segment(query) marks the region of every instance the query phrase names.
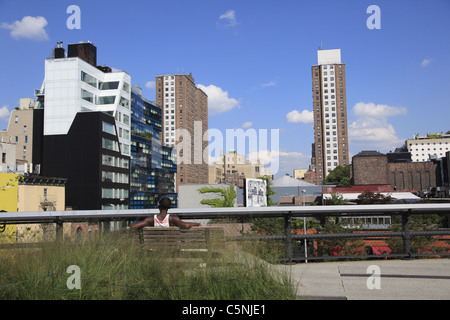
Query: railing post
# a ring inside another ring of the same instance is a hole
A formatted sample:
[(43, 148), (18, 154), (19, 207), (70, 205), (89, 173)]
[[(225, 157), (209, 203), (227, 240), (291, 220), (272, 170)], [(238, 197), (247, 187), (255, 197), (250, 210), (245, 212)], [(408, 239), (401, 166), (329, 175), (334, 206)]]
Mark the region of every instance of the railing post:
[(58, 242), (62, 242), (63, 240), (63, 222), (58, 218), (56, 218), (56, 241)]
[(285, 241), (286, 259), (288, 263), (291, 263), (292, 261), (292, 250), (291, 243), (292, 245), (291, 225), (292, 215), (290, 211), (289, 214), (285, 216)]
[(104, 234), (106, 232), (112, 231), (111, 230), (111, 220), (107, 219), (109, 220), (103, 219), (105, 220), (101, 220), (100, 225), (100, 232), (102, 238)]
[(404, 259), (411, 259), (411, 248), (410, 250), (411, 241), (410, 243), (411, 238), (409, 222), (410, 223), (411, 210), (406, 211), (408, 212), (403, 212), (402, 215), (402, 227), (403, 239), (403, 243), (404, 253), (408, 256)]

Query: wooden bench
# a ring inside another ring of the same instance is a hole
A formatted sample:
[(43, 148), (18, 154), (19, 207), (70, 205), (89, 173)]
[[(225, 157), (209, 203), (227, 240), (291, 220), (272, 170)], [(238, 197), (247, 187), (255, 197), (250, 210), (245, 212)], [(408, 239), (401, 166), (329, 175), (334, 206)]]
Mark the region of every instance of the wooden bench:
[(163, 250), (175, 252), (218, 252), (224, 249), (224, 230), (220, 227), (194, 227), (190, 229), (181, 229), (177, 227), (145, 227), (139, 231), (139, 240), (142, 247), (148, 250)]

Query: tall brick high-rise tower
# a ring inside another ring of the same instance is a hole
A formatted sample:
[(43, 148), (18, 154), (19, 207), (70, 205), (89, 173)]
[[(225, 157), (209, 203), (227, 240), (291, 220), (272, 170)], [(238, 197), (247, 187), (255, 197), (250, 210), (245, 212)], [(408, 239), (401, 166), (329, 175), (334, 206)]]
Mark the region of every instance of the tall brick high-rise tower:
[[(199, 184), (208, 183), (208, 159), (203, 159), (204, 155), (208, 155), (208, 141), (203, 141), (203, 137), (208, 129), (208, 95), (195, 85), (194, 79), (191, 74), (175, 74), (171, 75), (162, 75), (156, 77), (156, 103), (162, 110), (162, 133), (161, 140), (164, 145), (171, 147), (184, 146), (177, 151), (177, 176), (176, 180), (177, 184)], [(180, 136), (180, 132), (185, 132), (184, 136)]]
[(315, 157), (313, 157), (312, 162), (316, 172), (315, 184), (322, 184), (328, 173), (340, 165), (342, 166), (350, 164), (348, 142), (348, 131), (347, 116), (346, 95), (345, 64), (341, 63), (341, 54), (340, 49), (334, 49), (330, 50), (318, 50), (318, 61), (317, 65), (312, 66), (312, 84), (314, 116), (314, 134), (315, 136), (313, 145)]

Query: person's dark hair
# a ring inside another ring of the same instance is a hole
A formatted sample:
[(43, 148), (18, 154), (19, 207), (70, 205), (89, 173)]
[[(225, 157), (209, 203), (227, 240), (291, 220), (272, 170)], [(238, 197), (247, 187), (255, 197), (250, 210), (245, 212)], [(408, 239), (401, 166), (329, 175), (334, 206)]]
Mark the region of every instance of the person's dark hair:
[(171, 208), (171, 200), (169, 198), (165, 197), (159, 201), (159, 202), (158, 208), (161, 210), (167, 210)]

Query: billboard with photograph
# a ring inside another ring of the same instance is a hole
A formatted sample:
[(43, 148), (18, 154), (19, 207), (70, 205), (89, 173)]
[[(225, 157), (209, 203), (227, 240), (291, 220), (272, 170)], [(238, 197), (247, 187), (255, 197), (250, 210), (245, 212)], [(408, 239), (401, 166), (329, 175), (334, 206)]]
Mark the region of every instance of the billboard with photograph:
[(266, 189), (266, 181), (261, 179), (245, 179), (244, 197), (245, 201), (245, 207), (267, 207)]

